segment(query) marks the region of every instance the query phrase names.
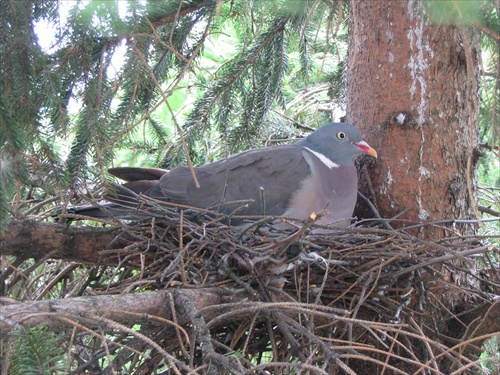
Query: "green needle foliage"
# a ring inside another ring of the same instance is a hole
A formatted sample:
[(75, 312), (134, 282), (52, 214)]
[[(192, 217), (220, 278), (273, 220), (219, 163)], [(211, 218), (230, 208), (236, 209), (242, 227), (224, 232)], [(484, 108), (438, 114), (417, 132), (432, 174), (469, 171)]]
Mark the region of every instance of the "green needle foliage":
[(62, 348), (56, 335), (51, 332), (48, 332), (45, 326), (42, 325), (30, 328), (22, 326), (11, 332), (12, 355), (10, 357), (9, 370), (8, 375), (51, 375), (63, 372), (66, 362), (64, 349)]
[[(260, 144), (256, 138), (265, 131), (281, 132), (281, 126), (269, 128), (270, 124), (284, 125), (283, 119), (269, 116), (272, 108), (284, 114), (287, 100), (283, 88), (290, 74), (299, 71), (304, 83), (313, 68), (309, 37), (326, 25), (327, 16), (332, 20), (340, 8), (338, 4), (325, 1), (254, 1), (251, 6), (244, 0), (219, 2), (213, 1), (94, 1), (67, 3), (62, 1), (22, 0), (14, 2), (0, 0), (2, 11), (0, 17), (1, 46), (0, 81), (3, 88), (0, 93), (0, 149), (2, 162), (0, 192), (0, 227), (5, 228), (8, 222), (8, 204), (14, 196), (47, 199), (55, 193), (63, 198), (86, 195), (103, 183), (106, 169), (116, 160), (126, 159), (132, 147), (147, 156), (144, 164), (168, 167), (185, 161), (188, 156), (195, 162), (206, 162), (225, 154)], [(300, 57), (291, 69), (289, 55), (300, 50)], [(181, 147), (181, 126), (189, 151)], [(229, 48), (220, 50), (219, 43)], [(283, 137), (291, 134), (287, 129)]]
[[(334, 104), (340, 109), (344, 108), (345, 67), (347, 39), (348, 2), (324, 0), (230, 0), (88, 1), (0, 0), (0, 230), (6, 228), (12, 214), (22, 216), (19, 202), (32, 199), (41, 202), (39, 212), (42, 219), (63, 202), (79, 203), (78, 199), (97, 195), (106, 179), (106, 169), (112, 165), (137, 164), (169, 168), (186, 162), (189, 157), (194, 164), (204, 163), (250, 147), (260, 147), (268, 137), (284, 139), (300, 135), (303, 127), (314, 127), (329, 120), (330, 113), (317, 104)], [(442, 22), (473, 23), (484, 31), (484, 47), (489, 55), (483, 88), (483, 141), (493, 146), (498, 144), (500, 126), (498, 73), (499, 69), (498, 12), (496, 1), (472, 1), (428, 2), (429, 12)], [(302, 96), (304, 89), (313, 89), (319, 94)]]
[[(348, 1), (334, 0), (126, 0), (86, 1), (0, 0), (0, 232), (6, 228), (12, 217), (46, 218), (64, 203), (79, 203), (97, 197), (106, 179), (106, 169), (111, 166), (136, 165), (170, 168), (191, 159), (194, 164), (201, 164), (247, 148), (263, 146), (267, 138), (280, 139), (301, 135), (302, 129), (318, 126), (329, 120), (330, 112), (322, 111), (318, 104), (333, 104), (343, 110), (346, 72)], [(430, 0), (425, 2), (434, 22), (457, 23), (481, 29), (484, 57), (481, 90), (481, 140), (488, 156), (481, 172), (490, 185), (500, 188), (500, 170), (497, 156), (500, 139), (500, 10), (497, 0)], [(21, 327), (12, 334), (11, 374), (56, 373), (64, 359), (56, 337), (41, 327), (30, 329)], [(485, 189), (481, 203), (495, 211), (499, 210), (497, 195)]]

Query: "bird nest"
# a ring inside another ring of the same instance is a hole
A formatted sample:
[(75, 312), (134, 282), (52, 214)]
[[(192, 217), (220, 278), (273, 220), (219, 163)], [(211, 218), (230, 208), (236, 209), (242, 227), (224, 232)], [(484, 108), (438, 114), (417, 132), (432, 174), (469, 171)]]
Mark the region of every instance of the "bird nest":
[[(316, 235), (315, 217), (311, 217), (304, 225), (285, 229), (268, 218), (252, 218), (254, 223), (241, 228), (227, 224), (227, 217), (214, 216), (208, 211), (194, 211), (147, 200), (141, 211), (151, 218), (141, 223), (113, 223), (121, 228), (116, 239), (129, 241), (129, 246), (110, 247), (102, 252), (102, 263), (116, 262), (110, 282), (93, 289), (93, 293), (112, 294), (152, 291), (169, 292), (169, 323), (163, 325), (143, 323), (136, 333), (115, 333), (113, 355), (115, 363), (128, 364), (137, 373), (225, 373), (286, 373), (351, 374), (376, 373), (396, 374), (419, 373), (445, 374), (483, 371), (486, 364), (478, 359), (483, 341), (497, 333), (491, 331), (492, 298), (499, 293), (498, 250), (479, 236), (462, 236), (447, 229), (448, 236), (434, 242), (411, 236), (407, 231), (366, 227), (332, 230)], [(90, 357), (96, 361), (106, 348), (98, 347)], [(90, 361), (80, 359), (81, 367)], [(118, 365), (108, 364), (108, 370)]]
[(482, 373), (488, 366), (499, 369), (498, 359), (481, 360), (482, 344), (499, 333), (498, 304), (493, 301), (500, 293), (500, 279), (498, 271), (499, 250), (488, 243), (488, 238), (474, 235), (467, 236), (443, 227), (448, 236), (433, 242), (412, 236), (408, 231), (360, 226), (315, 234), (315, 218), (311, 217), (304, 225), (282, 229), (269, 219), (257, 220), (245, 227), (233, 227), (227, 223), (227, 217), (214, 216), (208, 211), (192, 211), (148, 200), (142, 212), (153, 218), (143, 222), (127, 223), (113, 221), (117, 236), (101, 254), (101, 265), (81, 268), (86, 271), (78, 277), (79, 295), (138, 295), (149, 292), (165, 293), (157, 314), (136, 314), (137, 322), (133, 329), (97, 313), (86, 316), (85, 324), (73, 324), (74, 330), (65, 336), (67, 346), (73, 357), (72, 367), (75, 372), (129, 373), (196, 374), (288, 374), (293, 373), (316, 374), (435, 374)]

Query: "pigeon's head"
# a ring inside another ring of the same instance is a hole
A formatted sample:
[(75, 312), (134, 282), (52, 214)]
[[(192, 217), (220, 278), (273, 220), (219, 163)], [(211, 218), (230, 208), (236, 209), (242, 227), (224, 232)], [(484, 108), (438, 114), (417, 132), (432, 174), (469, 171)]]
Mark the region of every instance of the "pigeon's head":
[(309, 148), (313, 151), (323, 154), (336, 164), (340, 165), (352, 163), (352, 159), (354, 155), (363, 153), (377, 158), (377, 152), (369, 144), (365, 142), (359, 130), (354, 125), (343, 123), (329, 123), (319, 128), (298, 143), (300, 146)]

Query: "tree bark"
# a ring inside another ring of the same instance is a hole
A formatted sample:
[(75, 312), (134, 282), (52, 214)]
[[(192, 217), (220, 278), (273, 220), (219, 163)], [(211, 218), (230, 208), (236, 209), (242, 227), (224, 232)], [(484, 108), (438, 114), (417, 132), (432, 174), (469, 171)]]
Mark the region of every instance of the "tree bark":
[[(41, 259), (46, 258), (61, 259), (89, 264), (96, 264), (103, 260), (100, 252), (113, 246), (125, 253), (128, 245), (134, 244), (134, 239), (129, 238), (117, 228), (103, 228), (66, 226), (59, 224), (24, 220), (26, 221), (12, 221), (8, 229), (0, 238), (0, 255), (10, 255), (25, 259)], [(109, 263), (113, 258), (105, 257), (105, 261)], [(116, 266), (117, 262), (111, 264)]]
[[(231, 296), (224, 296), (224, 290), (219, 288), (183, 289), (174, 289), (130, 294), (91, 296), (68, 298), (57, 300), (50, 300), (16, 303), (1, 307), (0, 322), (0, 334), (6, 334), (18, 324), (22, 323), (29, 325), (46, 324), (52, 331), (60, 331), (67, 330), (72, 323), (85, 324), (92, 329), (102, 324), (102, 319), (107, 319), (128, 327), (138, 324), (142, 324), (151, 321), (151, 317), (173, 320), (170, 302), (180, 297), (190, 299), (194, 303), (197, 310), (210, 306), (226, 303), (234, 301)], [(204, 315), (208, 319), (213, 319), (221, 313), (215, 310)], [(180, 324), (186, 324), (186, 319), (180, 317)]]
[[(366, 1), (354, 0), (352, 4), (349, 22), (349, 50), (347, 74), (347, 120), (361, 128), (362, 132), (379, 154), (379, 159), (370, 174), (378, 209), (382, 217), (388, 218), (405, 211), (399, 218), (415, 222), (457, 218), (474, 218), (476, 195), (476, 157), (478, 145), (478, 91), (480, 48), (478, 34), (472, 30), (453, 26), (433, 25), (419, 1)], [(440, 237), (445, 234), (442, 230), (426, 226), (423, 237)], [(461, 228), (467, 232), (471, 228)]]

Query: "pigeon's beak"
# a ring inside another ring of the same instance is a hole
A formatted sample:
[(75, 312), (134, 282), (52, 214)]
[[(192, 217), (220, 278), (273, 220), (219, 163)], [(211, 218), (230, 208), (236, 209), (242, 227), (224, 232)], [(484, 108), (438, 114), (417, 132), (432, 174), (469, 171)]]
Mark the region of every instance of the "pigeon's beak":
[(359, 141), (361, 142), (353, 142), (360, 150), (366, 154), (371, 156), (377, 158), (377, 153), (375, 149), (374, 149), (365, 142), (363, 141)]

